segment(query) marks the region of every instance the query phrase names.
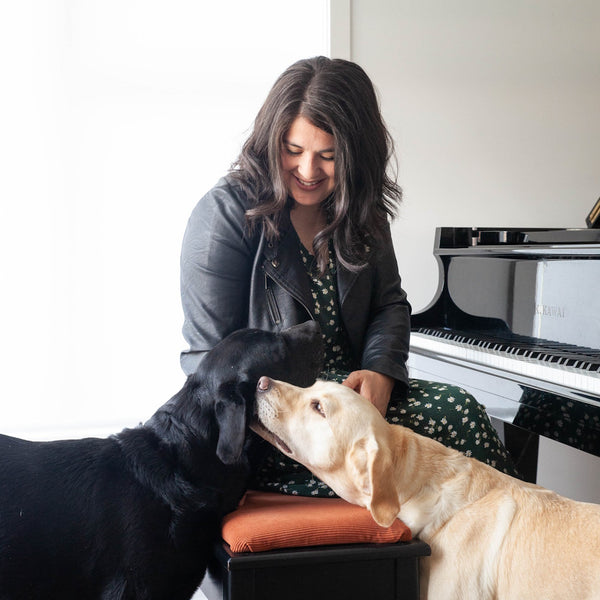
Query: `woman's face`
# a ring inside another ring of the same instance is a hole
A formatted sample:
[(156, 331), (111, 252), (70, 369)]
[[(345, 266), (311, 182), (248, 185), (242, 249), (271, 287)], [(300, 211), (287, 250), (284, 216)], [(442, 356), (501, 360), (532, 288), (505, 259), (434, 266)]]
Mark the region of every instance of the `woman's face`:
[(334, 177), (334, 139), (332, 135), (316, 127), (304, 117), (298, 116), (294, 121), (284, 137), (281, 154), (281, 160), (283, 176), (288, 192), (294, 199), (297, 205), (306, 206), (317, 206), (332, 193), (335, 184)]

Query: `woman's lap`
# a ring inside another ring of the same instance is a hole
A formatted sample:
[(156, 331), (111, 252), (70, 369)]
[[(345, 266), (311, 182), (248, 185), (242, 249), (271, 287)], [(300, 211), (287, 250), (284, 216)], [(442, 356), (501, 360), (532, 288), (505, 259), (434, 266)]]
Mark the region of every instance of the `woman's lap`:
[(407, 403), (390, 404), (386, 416), (388, 422), (405, 426), (420, 434), (434, 439), (449, 447), (456, 449), (501, 471), (513, 476), (517, 474), (510, 458), (488, 416), (483, 405), (462, 388), (442, 383), (414, 379), (410, 381)]

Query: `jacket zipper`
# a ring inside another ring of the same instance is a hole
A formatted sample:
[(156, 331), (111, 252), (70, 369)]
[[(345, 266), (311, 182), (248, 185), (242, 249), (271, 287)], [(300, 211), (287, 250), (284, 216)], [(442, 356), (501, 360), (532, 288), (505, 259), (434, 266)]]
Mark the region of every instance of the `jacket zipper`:
[(281, 323), (281, 315), (273, 290), (269, 287), (268, 280), (271, 279), (275, 284), (279, 285), (284, 289), (296, 300), (297, 300), (306, 311), (311, 319), (315, 318), (310, 310), (303, 301), (298, 298), (290, 289), (280, 283), (277, 282), (264, 271), (265, 281), (265, 289), (267, 301), (267, 305), (270, 316), (274, 323), (278, 325)]
[(279, 325), (281, 322), (281, 316), (273, 291), (268, 284), (268, 278), (265, 272), (265, 288), (267, 301), (267, 305), (271, 319), (275, 323), (273, 324)]

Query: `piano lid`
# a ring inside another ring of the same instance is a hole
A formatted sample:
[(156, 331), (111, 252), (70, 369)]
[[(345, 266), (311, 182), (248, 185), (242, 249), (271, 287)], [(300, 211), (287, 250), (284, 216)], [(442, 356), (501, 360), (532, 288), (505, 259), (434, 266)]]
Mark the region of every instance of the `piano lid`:
[(597, 253), (600, 248), (600, 229), (566, 229), (532, 228), (462, 228), (441, 227), (436, 229), (436, 236), (434, 251), (448, 249), (457, 251), (462, 248), (476, 248), (483, 252), (528, 251), (533, 254), (555, 249), (568, 254), (570, 250), (578, 250), (585, 254), (594, 246), (598, 246)]
[(523, 336), (600, 350), (600, 230), (589, 229), (491, 228), (442, 228), (436, 230), (434, 253), (440, 268), (440, 280), (438, 290), (432, 302), (423, 312), (412, 315), (413, 327), (440, 326), (455, 330), (480, 331), (508, 336)]

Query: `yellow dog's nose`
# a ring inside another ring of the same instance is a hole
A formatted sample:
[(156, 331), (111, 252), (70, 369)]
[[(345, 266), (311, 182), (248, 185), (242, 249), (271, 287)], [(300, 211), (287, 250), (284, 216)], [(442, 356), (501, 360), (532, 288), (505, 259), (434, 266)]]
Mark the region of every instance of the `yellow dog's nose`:
[(257, 391), (261, 392), (265, 392), (269, 390), (271, 386), (272, 382), (270, 378), (266, 376), (262, 376), (259, 380), (257, 386)]

